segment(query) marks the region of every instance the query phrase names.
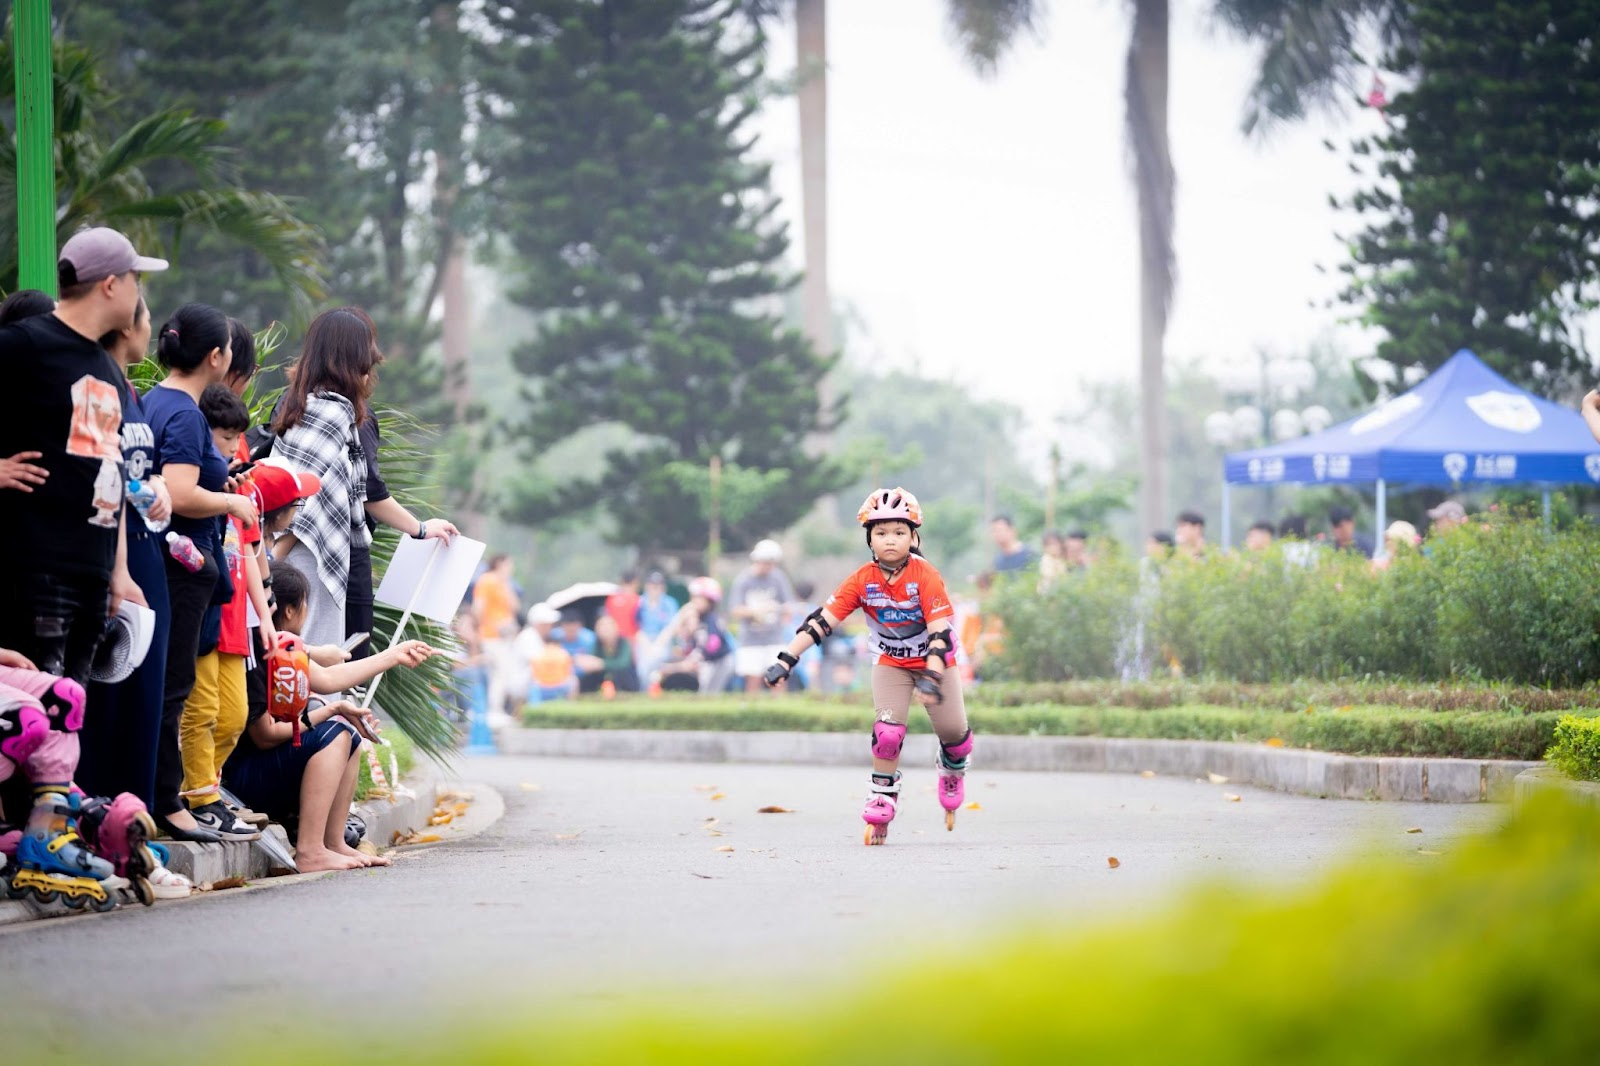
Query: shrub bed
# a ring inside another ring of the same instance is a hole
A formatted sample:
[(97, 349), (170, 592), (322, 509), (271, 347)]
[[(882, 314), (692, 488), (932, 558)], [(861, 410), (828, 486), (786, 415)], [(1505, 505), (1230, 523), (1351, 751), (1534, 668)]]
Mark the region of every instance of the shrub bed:
[(1570, 777), (1579, 780), (1600, 781), (1600, 718), (1584, 717), (1569, 714), (1561, 716), (1554, 726), (1552, 743), (1545, 756), (1550, 764)]
[(1258, 555), (1216, 553), (1203, 562), (1175, 559), (1158, 568), (1113, 556), (1039, 594), (1029, 582), (1011, 582), (995, 603), (1007, 630), (999, 672), (1010, 679), (1041, 682), (1156, 675), (1179, 667), (1185, 675), (1261, 683), (1299, 678), (1326, 680), (1501, 680), (1536, 686), (1583, 686), (1600, 678), (1600, 530), (1588, 523), (1547, 536), (1536, 521), (1490, 517), (1428, 543), (1428, 554), (1403, 552), (1386, 572), (1373, 572), (1365, 559), (1319, 550), (1314, 567), (1295, 566), (1277, 550)]
[[(1146, 708), (1036, 704), (993, 706), (974, 704), (969, 709), (979, 734), (1217, 740), (1247, 742), (1278, 741), (1288, 746), (1359, 755), (1388, 755), (1538, 760), (1549, 746), (1559, 712), (1427, 711), (1390, 707), (1345, 707), (1284, 712), (1276, 709), (1192, 705)], [(872, 712), (859, 702), (726, 698), (554, 702), (528, 706), (523, 713), (524, 724), (534, 728), (846, 732), (866, 729)], [(926, 715), (912, 714), (911, 731), (928, 732)]]

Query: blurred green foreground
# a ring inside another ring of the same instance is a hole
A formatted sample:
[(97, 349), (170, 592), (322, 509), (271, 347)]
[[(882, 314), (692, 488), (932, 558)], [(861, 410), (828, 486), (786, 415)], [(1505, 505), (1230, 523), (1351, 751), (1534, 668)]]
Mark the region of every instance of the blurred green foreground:
[[(1076, 1062), (1195, 1063), (1592, 1063), (1600, 1060), (1600, 815), (1551, 798), (1524, 808), (1507, 829), (1436, 852), (1424, 842), (1407, 862), (1353, 863), (1321, 884), (1286, 895), (1221, 885), (1197, 892), (1140, 922), (1072, 936), (1026, 927), (984, 954), (941, 949), (936, 929), (920, 944), (884, 944), (879, 968), (844, 962), (833, 985), (798, 998), (780, 994), (793, 983), (776, 973), (769, 1000), (754, 1010), (719, 1009), (714, 996), (689, 1001), (681, 991), (625, 996), (617, 1008), (573, 1018), (549, 1015), (508, 989), (506, 1010), (482, 1003), (441, 1004), (437, 1015), (399, 1032), (375, 1034), (329, 1020), (326, 1027), (274, 1026), (274, 1039), (230, 1060), (240, 1063), (307, 1066), (333, 1062), (452, 1063), (682, 1062), (695, 1064)], [(938, 889), (894, 881), (894, 850), (883, 849), (885, 907), (901, 892)], [(132, 1056), (131, 1061), (172, 1062), (170, 1048)], [(16, 1061), (38, 1061), (13, 1045)]]

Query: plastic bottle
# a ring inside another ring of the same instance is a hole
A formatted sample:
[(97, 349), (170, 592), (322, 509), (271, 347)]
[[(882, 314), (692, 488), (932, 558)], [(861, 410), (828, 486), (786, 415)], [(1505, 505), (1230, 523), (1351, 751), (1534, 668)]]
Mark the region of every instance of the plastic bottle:
[(130, 479), (127, 483), (128, 502), (139, 513), (148, 529), (153, 532), (160, 532), (167, 529), (171, 518), (158, 521), (152, 519), (149, 515), (149, 509), (156, 502), (157, 494), (153, 485), (136, 479)]
[(166, 536), (169, 554), (190, 572), (199, 572), (205, 565), (204, 556), (196, 547), (190, 538), (171, 530)]

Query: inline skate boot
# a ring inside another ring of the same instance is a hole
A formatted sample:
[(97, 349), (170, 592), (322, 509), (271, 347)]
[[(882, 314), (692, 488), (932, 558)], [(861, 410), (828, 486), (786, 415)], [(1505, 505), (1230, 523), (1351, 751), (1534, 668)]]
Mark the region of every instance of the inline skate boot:
[(89, 797), (75, 791), (70, 800), (77, 809), (78, 830), (85, 843), (94, 853), (111, 864), (117, 876), (127, 881), (128, 892), (142, 905), (149, 906), (156, 900), (148, 878), (160, 862), (147, 844), (156, 837), (156, 826), (141, 800), (130, 793), (123, 793), (110, 800), (103, 797)]
[(947, 832), (954, 829), (956, 812), (964, 802), (964, 775), (970, 760), (970, 754), (973, 748), (973, 738), (970, 728), (963, 739), (955, 745), (940, 744), (938, 758), (939, 774), (937, 791), (940, 803), (944, 810)]
[(89, 906), (98, 911), (109, 911), (117, 905), (103, 884), (115, 876), (112, 865), (91, 853), (84, 847), (73, 823), (74, 805), (62, 793), (47, 793), (38, 797), (14, 857), (17, 868), (6, 884), (6, 894), (15, 900), (30, 895), (40, 903), (50, 903), (60, 898), (72, 910)]
[(897, 770), (891, 774), (871, 773), (871, 792), (863, 812), (863, 819), (866, 824), (864, 834), (864, 844), (871, 846), (885, 843), (890, 823), (895, 816), (900, 786), (901, 773)]

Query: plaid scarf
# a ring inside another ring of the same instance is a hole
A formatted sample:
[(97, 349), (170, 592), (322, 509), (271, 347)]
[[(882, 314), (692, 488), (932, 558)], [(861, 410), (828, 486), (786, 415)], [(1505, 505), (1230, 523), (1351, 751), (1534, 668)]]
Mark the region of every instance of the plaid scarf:
[(339, 394), (324, 391), (309, 396), (300, 422), (277, 436), (271, 452), (298, 471), (316, 475), (321, 481), (321, 491), (304, 502), (289, 529), (317, 558), (319, 578), (339, 604), (346, 601), (351, 545), (369, 545), (370, 535), (365, 524), (366, 458), (358, 443), (353, 403)]

